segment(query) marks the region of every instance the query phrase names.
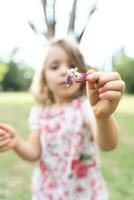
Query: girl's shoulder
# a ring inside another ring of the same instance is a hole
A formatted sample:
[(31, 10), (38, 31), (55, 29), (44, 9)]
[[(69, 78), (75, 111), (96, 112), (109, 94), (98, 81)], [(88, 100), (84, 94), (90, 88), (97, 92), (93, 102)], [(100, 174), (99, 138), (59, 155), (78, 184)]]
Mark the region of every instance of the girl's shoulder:
[(38, 115), (44, 110), (43, 106), (37, 105), (35, 105), (31, 108), (30, 115)]

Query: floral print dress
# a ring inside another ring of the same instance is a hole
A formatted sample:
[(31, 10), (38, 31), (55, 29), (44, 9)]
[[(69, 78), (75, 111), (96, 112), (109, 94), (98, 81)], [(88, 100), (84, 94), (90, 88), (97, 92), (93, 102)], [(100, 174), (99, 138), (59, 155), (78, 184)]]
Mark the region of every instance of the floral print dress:
[(93, 114), (92, 109), (87, 100), (80, 98), (74, 100), (65, 108), (61, 111), (53, 108), (36, 106), (32, 108), (29, 118), (30, 129), (33, 131), (39, 129), (40, 131), (40, 140), (42, 149), (39, 164), (35, 170), (33, 174), (32, 183), (32, 200), (108, 200), (108, 196), (106, 187), (103, 179), (100, 173), (100, 168), (99, 164), (98, 151), (97, 147), (95, 143), (92, 129), (93, 121)]

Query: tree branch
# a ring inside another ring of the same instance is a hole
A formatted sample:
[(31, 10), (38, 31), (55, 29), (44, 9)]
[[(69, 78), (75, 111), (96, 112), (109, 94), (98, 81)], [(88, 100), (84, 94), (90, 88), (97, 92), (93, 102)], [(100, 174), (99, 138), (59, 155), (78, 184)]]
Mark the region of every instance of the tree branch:
[(56, 26), (55, 17), (55, 8), (56, 0), (53, 1), (53, 4), (51, 8), (52, 12), (51, 11), (52, 15), (52, 19), (51, 17), (49, 18), (47, 11), (47, 0), (42, 0), (42, 2), (44, 13), (46, 23), (47, 29), (46, 33), (44, 35), (48, 38), (50, 38), (54, 36), (55, 34), (55, 24)]
[(86, 29), (88, 23), (91, 16), (92, 15), (93, 15), (96, 10), (97, 9), (96, 4), (94, 4), (90, 12), (89, 13), (87, 21), (80, 35), (76, 37), (77, 41), (80, 42), (83, 36)]
[(76, 16), (76, 10), (77, 0), (74, 0), (73, 4), (70, 18), (69, 23), (68, 30), (68, 34), (70, 32), (74, 33), (75, 20)]

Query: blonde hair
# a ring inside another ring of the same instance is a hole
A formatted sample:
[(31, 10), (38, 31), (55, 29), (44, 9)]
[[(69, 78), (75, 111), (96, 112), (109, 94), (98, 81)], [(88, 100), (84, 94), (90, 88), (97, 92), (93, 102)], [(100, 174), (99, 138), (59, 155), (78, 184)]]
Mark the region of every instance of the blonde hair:
[[(43, 64), (40, 70), (36, 72), (30, 89), (35, 99), (36, 103), (40, 104), (41, 105), (50, 105), (54, 103), (54, 99), (52, 94), (50, 90), (49, 90), (47, 86), (46, 81), (44, 70), (46, 63), (47, 57), (47, 53), (46, 55)], [(84, 61), (84, 59), (78, 47), (78, 45), (75, 41), (68, 39), (56, 39), (58, 40), (53, 40), (49, 42), (49, 46), (47, 47), (59, 46), (60, 47), (66, 52), (71, 62), (69, 63), (73, 63), (73, 66), (71, 67), (78, 67), (78, 70), (81, 72), (85, 72), (87, 69), (87, 67)], [(71, 98), (73, 99), (77, 97), (82, 96), (85, 92), (85, 84), (82, 84), (79, 90), (75, 96)], [(49, 48), (48, 47), (48, 52), (49, 52)]]

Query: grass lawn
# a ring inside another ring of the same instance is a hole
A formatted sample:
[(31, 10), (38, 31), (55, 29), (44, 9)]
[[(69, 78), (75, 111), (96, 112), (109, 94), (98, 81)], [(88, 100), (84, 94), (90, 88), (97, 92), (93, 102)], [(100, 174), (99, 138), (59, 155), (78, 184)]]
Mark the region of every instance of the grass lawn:
[[(114, 151), (108, 152), (101, 152), (102, 172), (107, 183), (110, 195), (110, 200), (133, 200), (134, 198), (134, 162), (133, 158), (134, 148), (134, 96), (125, 95), (120, 103), (119, 107), (115, 114), (116, 118), (117, 118), (121, 128), (121, 133), (118, 147)], [(13, 151), (0, 154), (0, 200), (30, 200), (30, 185), (32, 169), (35, 167), (33, 163), (28, 163), (20, 159)], [(28, 134), (28, 126), (27, 122), (28, 114), (33, 103), (32, 98), (26, 93), (0, 93), (0, 122), (4, 122), (9, 123), (15, 126), (18, 132), (23, 138), (27, 138)]]
[(102, 153), (102, 170), (108, 185), (110, 193), (110, 200), (133, 200), (134, 198), (134, 169), (133, 171), (134, 163), (133, 157), (134, 149), (134, 100), (134, 96), (129, 95), (125, 95), (120, 103), (120, 104), (117, 111), (116, 111), (115, 115), (120, 125), (122, 131), (120, 136), (119, 143), (118, 147), (115, 150), (108, 153)]

